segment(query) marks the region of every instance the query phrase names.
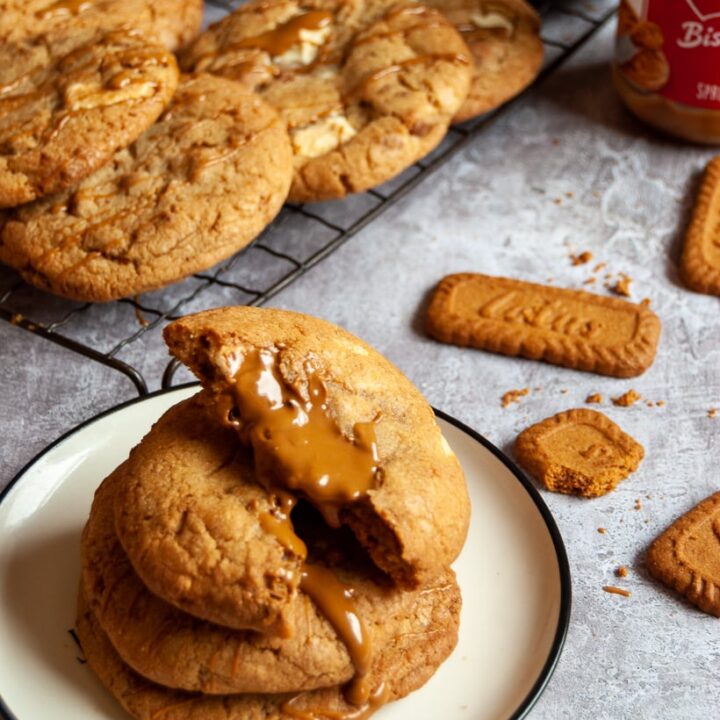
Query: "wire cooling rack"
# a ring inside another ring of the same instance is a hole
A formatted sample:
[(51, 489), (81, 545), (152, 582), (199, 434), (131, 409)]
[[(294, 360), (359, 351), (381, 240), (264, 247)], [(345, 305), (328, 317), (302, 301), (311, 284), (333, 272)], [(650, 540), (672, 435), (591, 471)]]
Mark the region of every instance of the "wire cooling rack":
[[(512, 102), (498, 110), (451, 129), (442, 144), (431, 154), (388, 183), (367, 192), (338, 201), (308, 205), (286, 205), (272, 224), (250, 245), (223, 263), (162, 290), (101, 305), (75, 302), (52, 296), (29, 286), (12, 270), (0, 266), (0, 318), (36, 336), (39, 342), (50, 341), (122, 373), (131, 380), (140, 396), (148, 392), (147, 372), (143, 359), (152, 343), (148, 342), (170, 320), (189, 312), (222, 304), (261, 305), (338, 248), (409, 192), (435, 170), (476, 138), (498, 115), (512, 111)], [(553, 72), (614, 14), (617, 0), (539, 0), (534, 3), (543, 17), (542, 39), (545, 45), (545, 64), (539, 79)], [(215, 21), (241, 3), (224, 0), (207, 0), (206, 22)], [(171, 385), (176, 365), (171, 361), (164, 369), (162, 386)]]

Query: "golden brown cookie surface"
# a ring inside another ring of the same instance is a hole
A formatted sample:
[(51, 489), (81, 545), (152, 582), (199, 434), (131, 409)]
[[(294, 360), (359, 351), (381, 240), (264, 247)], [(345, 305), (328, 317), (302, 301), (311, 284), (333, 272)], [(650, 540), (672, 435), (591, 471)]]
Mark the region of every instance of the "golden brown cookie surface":
[(526, 88), (536, 77), (542, 64), (544, 49), (540, 36), (540, 18), (536, 11), (523, 0), (428, 0), (428, 4), (442, 12), (461, 33), (472, 54), (474, 62), (473, 78), (468, 97), (454, 118), (454, 122), (461, 122), (493, 109), (506, 102)]
[(619, 377), (631, 377), (643, 373), (653, 362), (660, 333), (660, 320), (647, 307), (608, 297), (505, 278), (472, 273), (460, 273), (445, 277), (436, 287), (426, 314), (426, 330), (432, 337), (442, 342), (553, 363), (571, 368)]
[(230, 80), (206, 75), (184, 77), (172, 101), (159, 120), (130, 147), (115, 153), (111, 162), (74, 188), (8, 212), (0, 222), (0, 260), (18, 270), (28, 282), (57, 294), (81, 300), (106, 301), (160, 287), (211, 266), (247, 245), (267, 224), (283, 205), (292, 176), (292, 153), (284, 124), (268, 104)]
[(182, 47), (199, 32), (203, 11), (203, 0), (0, 0), (0, 42), (23, 40), (40, 34), (51, 33), (79, 27), (105, 30), (118, 29), (138, 29), (148, 36), (153, 37), (172, 50)]
[[(81, 593), (76, 626), (78, 636), (89, 666), (130, 715), (139, 720), (283, 720), (296, 720), (300, 717), (351, 717), (364, 709), (349, 704), (345, 699), (343, 689), (337, 686), (303, 693), (263, 695), (259, 694), (244, 694), (225, 696), (210, 696), (172, 690), (148, 681), (130, 669), (116, 652)], [(423, 619), (424, 629), (420, 637), (413, 633), (398, 636), (379, 653), (370, 675), (370, 681), (378, 696), (377, 704), (401, 698), (423, 685), (452, 650), (457, 642), (460, 606), (459, 590), (453, 578), (436, 598), (431, 613)], [(371, 705), (365, 705), (364, 711), (367, 718)]]
[[(305, 593), (301, 592), (290, 601), (287, 614), (292, 633), (286, 637), (254, 632), (235, 631), (195, 619), (164, 602), (147, 590), (135, 573), (114, 532), (114, 503), (116, 487), (125, 479), (120, 469), (107, 478), (98, 490), (82, 540), (83, 584), (85, 596), (99, 623), (124, 661), (145, 677), (166, 686), (211, 694), (250, 692), (297, 692), (345, 683), (353, 677), (355, 670), (350, 654), (330, 623)], [(456, 602), (453, 574), (448, 570), (418, 591), (394, 590), (378, 573), (368, 574), (365, 564), (342, 560), (346, 536), (335, 533), (330, 536), (332, 550), (319, 549), (317, 554), (327, 561), (330, 553), (342, 558), (330, 565), (342, 582), (353, 589), (354, 608), (366, 627), (371, 648), (378, 651), (403, 636), (413, 636), (421, 643), (433, 636), (426, 619), (434, 615), (439, 605)], [(186, 405), (186, 412), (192, 412), (192, 405)]]
[(177, 86), (178, 71), (174, 56), (163, 47), (134, 32), (116, 31), (109, 32), (79, 31), (69, 35), (42, 37), (16, 43), (0, 44), (0, 207), (15, 206), (74, 185), (107, 163), (116, 151), (129, 145), (153, 123), (165, 108)]
[(614, 489), (620, 481), (636, 470), (644, 454), (644, 448), (602, 413), (587, 409), (573, 409), (556, 415), (526, 429), (517, 438), (515, 448), (518, 461), (525, 469), (552, 491), (589, 497), (601, 496)]
[(449, 122), (468, 94), (471, 71), (468, 49), (455, 29), (436, 11), (415, 3), (374, 0), (348, 2), (341, 0), (255, 0), (244, 5), (200, 36), (180, 58), (185, 70), (201, 70), (229, 77), (254, 87), (278, 110), (288, 124), (295, 156), (295, 176), (289, 199), (297, 202), (336, 198), (377, 185), (400, 172), (436, 146), (445, 134)]
[(708, 497), (676, 521), (652, 543), (647, 554), (647, 566), (653, 576), (682, 594), (691, 602), (707, 613), (720, 617), (720, 491)]
[(680, 266), (681, 277), (688, 287), (699, 292), (720, 296), (720, 157), (715, 157), (707, 166), (698, 196), (690, 225), (686, 234), (685, 244)]
[[(333, 467), (306, 482), (305, 467), (293, 467), (285, 451), (295, 443), (299, 448), (307, 438), (297, 437), (288, 428), (270, 427), (270, 440), (278, 442), (262, 460), (281, 464), (280, 480), (289, 491), (307, 499), (336, 521), (351, 528), (378, 566), (404, 587), (416, 587), (453, 562), (464, 542), (469, 519), (469, 501), (461, 467), (441, 433), (429, 404), (409, 380), (377, 351), (337, 326), (306, 315), (282, 310), (241, 307), (228, 307), (184, 317), (165, 328), (165, 338), (172, 353), (200, 378), (230, 422), (234, 417), (241, 432), (253, 432), (254, 420), (243, 426), (248, 396), (236, 393), (240, 382), (253, 378), (258, 354), (266, 364), (257, 385), (270, 395), (253, 400), (269, 409), (268, 397), (279, 407), (297, 408), (297, 426), (322, 429), (321, 437), (311, 437), (309, 444), (320, 441), (318, 457), (331, 457), (341, 463), (355, 454), (371, 432), (375, 446), (376, 468), (369, 468), (369, 484), (355, 495), (344, 495), (343, 479), (333, 476)], [(257, 462), (264, 434), (253, 445)], [(336, 483), (342, 499), (332, 498)], [(303, 457), (303, 453), (289, 453), (290, 457)], [(291, 483), (302, 477), (299, 486)]]
[(250, 459), (242, 453), (235, 433), (221, 426), (200, 395), (175, 406), (164, 414), (117, 472), (116, 521), (117, 534), (140, 578), (153, 593), (188, 613), (233, 628), (252, 628), (278, 632), (283, 622), (282, 613), (297, 588), (303, 558), (261, 527), (261, 517), (274, 511), (273, 499), (256, 482)]

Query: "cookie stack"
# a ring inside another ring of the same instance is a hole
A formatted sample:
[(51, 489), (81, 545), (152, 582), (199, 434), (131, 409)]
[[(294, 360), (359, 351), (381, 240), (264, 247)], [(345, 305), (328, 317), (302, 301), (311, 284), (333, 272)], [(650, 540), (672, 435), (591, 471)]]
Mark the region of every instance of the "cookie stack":
[(165, 330), (171, 352), (201, 378), (203, 391), (170, 409), (98, 490), (82, 540), (82, 576), (77, 629), (89, 665), (129, 713), (140, 720), (303, 718), (365, 718), (384, 703), (402, 697), (425, 683), (456, 645), (461, 598), (450, 564), (459, 553), (467, 532), (469, 505), (463, 473), (419, 391), (381, 355), (340, 328), (300, 314), (269, 309), (225, 308), (178, 320)]
[[(212, 266), (247, 245), (271, 221), (285, 201), (302, 202), (336, 199), (382, 184), (436, 148), (452, 123), (490, 110), (519, 92), (537, 73), (542, 57), (538, 16), (523, 0), (433, 0), (428, 6), (405, 0), (251, 0), (195, 38), (203, 6), (199, 0), (129, 0), (35, 0), (10, 3), (0, 18), (0, 209), (0, 259), (37, 287), (77, 300), (106, 301), (155, 289)], [(178, 53), (181, 76), (169, 47)]]

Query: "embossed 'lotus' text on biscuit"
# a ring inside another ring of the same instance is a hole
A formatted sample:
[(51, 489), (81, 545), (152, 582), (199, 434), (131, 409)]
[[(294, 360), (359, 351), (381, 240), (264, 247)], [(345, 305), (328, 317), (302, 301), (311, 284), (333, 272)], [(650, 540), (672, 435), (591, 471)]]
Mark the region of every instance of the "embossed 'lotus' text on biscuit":
[(541, 360), (568, 367), (620, 377), (630, 377), (642, 373), (653, 362), (660, 330), (659, 319), (646, 307), (615, 299), (572, 290), (566, 290), (509, 279), (468, 273), (448, 276), (437, 286), (427, 313), (427, 329), (430, 335), (441, 341), (511, 355)]

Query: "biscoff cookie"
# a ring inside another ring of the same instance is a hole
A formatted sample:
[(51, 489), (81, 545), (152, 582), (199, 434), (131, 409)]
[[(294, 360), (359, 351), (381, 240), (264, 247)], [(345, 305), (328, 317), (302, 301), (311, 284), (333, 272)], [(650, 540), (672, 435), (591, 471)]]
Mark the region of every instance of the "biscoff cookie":
[(620, 481), (636, 470), (644, 455), (644, 448), (601, 412), (588, 409), (573, 409), (558, 414), (526, 429), (516, 439), (515, 450), (518, 462), (550, 491), (589, 497), (596, 497), (612, 491)]
[(368, 678), (372, 693), (360, 706), (349, 703), (342, 687), (334, 686), (309, 692), (278, 694), (243, 694), (212, 696), (170, 689), (150, 682), (132, 670), (124, 663), (105, 634), (81, 592), (79, 600), (76, 630), (87, 663), (103, 684), (131, 716), (139, 720), (295, 720), (299, 718), (367, 718), (383, 704), (403, 697), (426, 683), (456, 645), (459, 622), (460, 597), (456, 582), (451, 578), (448, 585), (436, 591), (428, 614), (419, 619), (423, 630), (397, 634), (378, 652)]
[(680, 265), (680, 273), (684, 283), (695, 291), (713, 295), (720, 295), (720, 157), (715, 157), (708, 163), (696, 202), (691, 222), (686, 234), (684, 248)]
[(654, 541), (648, 550), (646, 559), (648, 568), (652, 575), (685, 596), (689, 601), (707, 613), (720, 617), (720, 491), (705, 499), (677, 520)]
[(231, 78), (253, 87), (278, 110), (287, 123), (294, 150), (295, 174), (289, 198), (296, 202), (332, 199), (373, 187), (393, 177), (434, 148), (444, 136), (452, 118), (467, 96), (471, 77), (470, 54), (461, 37), (439, 12), (416, 3), (385, 0), (251, 0), (204, 32), (181, 56), (181, 66), (188, 71), (205, 71)]
[(471, 51), (474, 63), (473, 79), (468, 97), (454, 118), (454, 122), (461, 122), (491, 110), (506, 102), (526, 88), (536, 77), (541, 67), (545, 49), (540, 38), (540, 18), (536, 10), (523, 0), (426, 0), (427, 4), (441, 11), (460, 33)]
[[(124, 662), (148, 679), (166, 686), (211, 694), (296, 692), (345, 683), (353, 678), (356, 672), (351, 653), (330, 622), (304, 591), (292, 599), (287, 613), (292, 632), (288, 637), (280, 637), (258, 632), (232, 630), (198, 620), (164, 602), (146, 589), (134, 571), (115, 534), (113, 518), (116, 486), (123, 481), (123, 472), (116, 472), (107, 478), (98, 490), (82, 540), (83, 592), (98, 621)], [(343, 561), (342, 539), (334, 532), (328, 549), (321, 548), (319, 554), (326, 563), (332, 555), (340, 556), (329, 565), (348, 592), (351, 588), (355, 614), (362, 620), (370, 653), (383, 649), (401, 635), (422, 635), (427, 631), (426, 622), (440, 602), (458, 603), (452, 572), (447, 570), (417, 591), (403, 591), (392, 587), (376, 573), (369, 573), (363, 563)]]
[(184, 77), (169, 107), (155, 124), (130, 147), (116, 152), (111, 162), (74, 188), (16, 209), (0, 217), (0, 260), (19, 271), (25, 280), (38, 287), (77, 300), (106, 301), (155, 289), (212, 266), (250, 243), (278, 212), (286, 197), (292, 175), (292, 152), (285, 127), (275, 111), (257, 96), (230, 80), (206, 75)]
[(660, 333), (660, 320), (647, 306), (634, 304), (618, 299), (511, 279), (472, 273), (448, 275), (436, 287), (426, 314), (426, 329), (429, 335), (442, 342), (557, 364), (565, 367), (619, 377), (632, 377), (642, 373), (653, 363)]
[(229, 306), (181, 318), (165, 327), (164, 336), (172, 354), (188, 366), (212, 395), (223, 422), (236, 429), (242, 441), (252, 446), (260, 481), (271, 488), (306, 499), (321, 511), (329, 525), (348, 525), (378, 566), (402, 587), (416, 587), (436, 575), (456, 558), (466, 538), (470, 509), (467, 489), (459, 462), (442, 435), (430, 406), (416, 387), (400, 371), (374, 349), (335, 325), (303, 314), (280, 310)]
[(99, 33), (82, 31), (68, 35), (38, 37), (31, 40), (0, 44), (0, 208), (18, 205), (74, 185), (108, 162), (115, 152), (129, 145), (154, 122), (166, 107), (178, 84), (178, 69), (173, 55), (163, 47), (134, 32), (116, 31)]
[(183, 46), (197, 35), (201, 26), (203, 11), (203, 0), (0, 0), (0, 42), (15, 42), (40, 35), (81, 28), (89, 28), (105, 30), (122, 29), (136, 29), (164, 44), (169, 50), (175, 50)]
[(273, 499), (256, 481), (251, 459), (244, 454), (233, 431), (223, 427), (200, 395), (168, 409), (116, 473), (116, 531), (139, 577), (154, 594), (191, 615), (234, 628), (251, 628), (279, 634), (286, 624), (283, 614), (300, 581), (300, 570), (306, 554), (302, 544), (289, 545), (265, 527), (282, 512)]

